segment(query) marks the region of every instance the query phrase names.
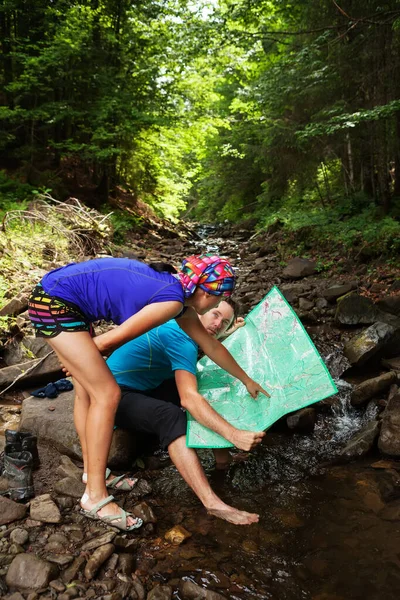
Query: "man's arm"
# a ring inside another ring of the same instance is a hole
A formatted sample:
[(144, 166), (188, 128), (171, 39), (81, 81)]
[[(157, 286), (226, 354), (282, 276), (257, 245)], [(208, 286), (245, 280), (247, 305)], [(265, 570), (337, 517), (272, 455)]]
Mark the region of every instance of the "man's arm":
[(200, 423), (226, 439), (238, 448), (247, 451), (252, 449), (260, 443), (265, 435), (265, 432), (253, 432), (244, 430), (240, 430), (234, 427), (218, 414), (198, 392), (196, 376), (189, 372), (184, 370), (175, 370), (175, 378), (182, 406), (189, 411), (192, 416)]
[(182, 317), (178, 321), (180, 327), (200, 346), (204, 353), (223, 369), (241, 381), (246, 387), (252, 397), (255, 399), (259, 391), (268, 397), (271, 395), (257, 383), (248, 376), (225, 347), (217, 340), (209, 335), (201, 323), (196, 313), (193, 309), (188, 308)]

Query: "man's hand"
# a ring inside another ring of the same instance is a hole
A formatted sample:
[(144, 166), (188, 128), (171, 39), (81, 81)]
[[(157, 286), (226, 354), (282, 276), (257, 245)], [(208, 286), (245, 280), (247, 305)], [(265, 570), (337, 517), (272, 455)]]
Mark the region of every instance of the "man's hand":
[(248, 451), (253, 449), (259, 444), (260, 444), (265, 435), (265, 432), (254, 432), (243, 430), (236, 429), (232, 435), (229, 440), (236, 447), (242, 450)]
[(255, 399), (256, 399), (259, 392), (263, 393), (266, 397), (270, 397), (270, 394), (265, 390), (257, 383), (254, 380), (250, 379), (245, 382), (245, 383), (248, 393)]
[(245, 319), (242, 317), (238, 317), (232, 325), (225, 331), (224, 336), (225, 337), (226, 337), (232, 334), (238, 329), (246, 325)]

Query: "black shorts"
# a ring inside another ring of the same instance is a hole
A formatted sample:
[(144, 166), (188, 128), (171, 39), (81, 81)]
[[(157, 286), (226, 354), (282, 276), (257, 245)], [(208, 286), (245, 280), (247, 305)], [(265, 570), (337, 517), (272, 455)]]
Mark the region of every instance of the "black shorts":
[(157, 436), (160, 445), (164, 450), (176, 439), (186, 434), (187, 419), (186, 414), (181, 408), (179, 395), (174, 378), (162, 383), (159, 387), (152, 390), (140, 391), (121, 386), (121, 399), (116, 413), (115, 426), (138, 433), (151, 434)]

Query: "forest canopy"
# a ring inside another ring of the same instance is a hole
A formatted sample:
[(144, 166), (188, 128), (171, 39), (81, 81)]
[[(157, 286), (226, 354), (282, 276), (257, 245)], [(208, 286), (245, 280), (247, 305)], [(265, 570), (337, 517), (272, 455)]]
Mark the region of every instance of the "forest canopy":
[(398, 250), (400, 206), (400, 7), (398, 1), (352, 0), (213, 0), (147, 0), (131, 2), (127, 0), (52, 1), (0, 0), (0, 194), (11, 199), (17, 185), (20, 201), (34, 188), (49, 189), (60, 198), (81, 189), (91, 189), (90, 203), (100, 206), (115, 194), (119, 185), (150, 205), (160, 214), (174, 219), (181, 215), (212, 222), (227, 219), (234, 222), (254, 215), (261, 227), (280, 220), (293, 229), (316, 225), (321, 233), (325, 223), (342, 235), (342, 220), (356, 219), (353, 229), (370, 227), (372, 239), (377, 221), (384, 227), (387, 250)]

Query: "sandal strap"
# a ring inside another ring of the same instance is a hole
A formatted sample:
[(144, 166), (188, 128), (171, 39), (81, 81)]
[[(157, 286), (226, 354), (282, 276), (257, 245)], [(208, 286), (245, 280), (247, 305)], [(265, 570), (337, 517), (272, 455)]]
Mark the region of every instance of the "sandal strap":
[(105, 477), (106, 479), (110, 476), (111, 472), (111, 471), (107, 466), (105, 473)]
[(111, 481), (107, 482), (107, 486), (113, 487), (114, 486), (126, 477), (126, 474), (125, 474), (118, 476), (114, 477)]
[(98, 511), (105, 506), (114, 501), (114, 496), (111, 495), (106, 498), (98, 502), (93, 508), (88, 511), (89, 515), (96, 516)]

